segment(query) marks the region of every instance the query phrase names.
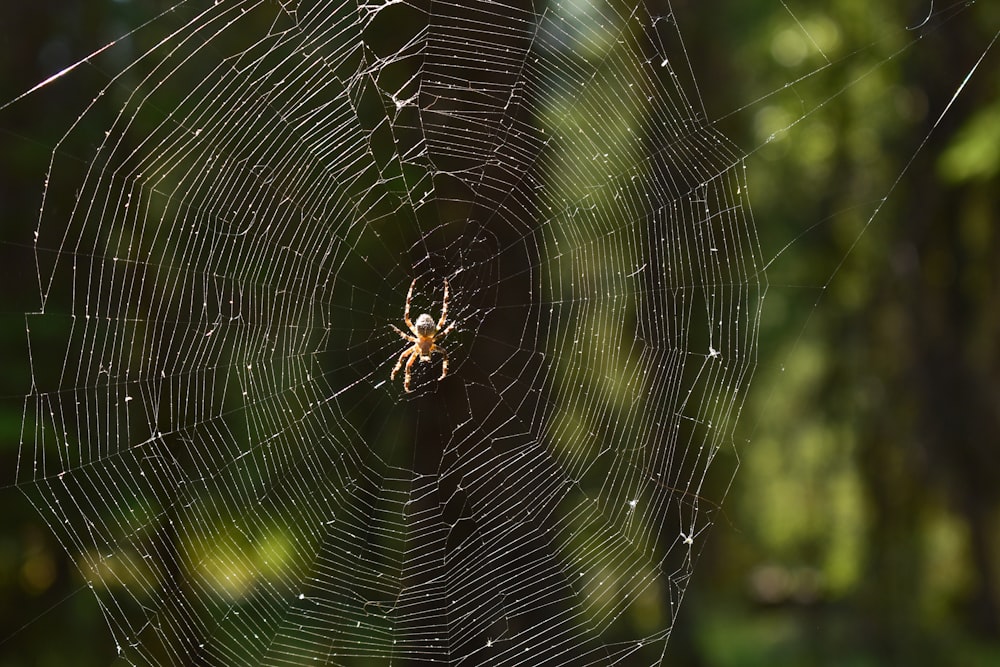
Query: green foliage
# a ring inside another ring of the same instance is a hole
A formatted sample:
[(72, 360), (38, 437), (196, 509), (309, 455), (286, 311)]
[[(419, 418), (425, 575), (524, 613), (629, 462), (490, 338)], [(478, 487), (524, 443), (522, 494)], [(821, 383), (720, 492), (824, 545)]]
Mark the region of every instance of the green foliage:
[(938, 162), (939, 173), (946, 182), (956, 183), (973, 180), (984, 181), (996, 179), (1000, 165), (1000, 103), (994, 102), (971, 117), (956, 134), (947, 149), (942, 153)]

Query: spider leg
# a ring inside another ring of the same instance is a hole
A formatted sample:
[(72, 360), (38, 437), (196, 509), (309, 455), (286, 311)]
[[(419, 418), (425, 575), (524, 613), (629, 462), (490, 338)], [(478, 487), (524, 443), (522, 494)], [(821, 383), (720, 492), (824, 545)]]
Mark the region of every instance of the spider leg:
[[(406, 364), (405, 368), (404, 377), (404, 388), (406, 392), (410, 392), (411, 372), (411, 368), (414, 363), (419, 356), (416, 354), (411, 354), (409, 359)], [(415, 348), (411, 348), (411, 351), (415, 350)]]
[(453, 321), (452, 323), (447, 326), (444, 330), (436, 334), (435, 338), (438, 339), (443, 337), (451, 331), (453, 330), (457, 323)]
[(412, 343), (418, 342), (413, 336), (408, 335), (394, 325), (390, 324), (390, 327), (400, 335), (404, 339)]
[(434, 344), (431, 349), (432, 354), (435, 351), (440, 352), (443, 357), (442, 368), (442, 373), (440, 377), (439, 376), (439, 381), (446, 377), (449, 361), (449, 357), (447, 351), (442, 347), (438, 345)]
[(403, 364), (404, 358), (411, 357), (407, 367), (407, 376), (409, 371), (409, 366), (415, 357), (412, 356), (415, 349), (413, 346), (403, 351), (400, 355), (396, 364), (391, 373), (390, 379), (393, 380)]
[(409, 316), (410, 311), (410, 307), (414, 286), (415, 288), (416, 279), (414, 278), (409, 288), (405, 304), (404, 313), (404, 321), (408, 328), (415, 334), (417, 334), (415, 328)]
[(444, 291), (441, 316), (436, 327), (439, 329), (443, 326), (446, 320), (447, 311), (449, 295), (449, 283), (446, 277), (444, 280)]

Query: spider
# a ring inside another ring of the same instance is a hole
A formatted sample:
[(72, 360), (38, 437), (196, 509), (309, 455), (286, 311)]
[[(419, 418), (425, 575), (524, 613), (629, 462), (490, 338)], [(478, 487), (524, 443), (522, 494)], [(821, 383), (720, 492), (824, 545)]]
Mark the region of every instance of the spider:
[(401, 353), (396, 364), (391, 373), (390, 379), (394, 380), (407, 357), (404, 375), (404, 390), (410, 393), (411, 368), (418, 356), (422, 362), (430, 361), (432, 354), (436, 351), (443, 355), (442, 371), (439, 380), (444, 379), (447, 373), (449, 358), (445, 349), (435, 342), (449, 333), (455, 326), (454, 321), (442, 330), (446, 321), (449, 293), (448, 279), (444, 279), (444, 291), (441, 316), (436, 324), (431, 316), (425, 313), (418, 316), (414, 325), (409, 316), (412, 295), (416, 280), (415, 278), (410, 286), (406, 299), (403, 318), (412, 336), (405, 333), (394, 325), (389, 324), (400, 336), (413, 345)]

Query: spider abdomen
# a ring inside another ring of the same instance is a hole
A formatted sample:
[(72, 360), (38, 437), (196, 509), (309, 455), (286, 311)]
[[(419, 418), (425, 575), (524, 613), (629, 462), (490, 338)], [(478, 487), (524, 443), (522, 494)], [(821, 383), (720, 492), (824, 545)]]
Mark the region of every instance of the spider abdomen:
[(432, 337), (436, 331), (436, 324), (434, 319), (428, 314), (424, 313), (417, 318), (415, 325), (418, 335), (422, 337)]

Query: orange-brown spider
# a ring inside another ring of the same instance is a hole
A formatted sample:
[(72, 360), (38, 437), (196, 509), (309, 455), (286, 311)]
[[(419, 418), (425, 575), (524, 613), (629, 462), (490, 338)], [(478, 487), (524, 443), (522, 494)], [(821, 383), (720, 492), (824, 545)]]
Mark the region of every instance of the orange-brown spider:
[(444, 379), (447, 373), (449, 358), (445, 349), (435, 343), (455, 327), (454, 321), (442, 330), (446, 320), (449, 292), (448, 280), (444, 278), (444, 292), (441, 315), (436, 324), (431, 316), (425, 313), (418, 316), (415, 325), (410, 319), (409, 314), (412, 295), (416, 280), (415, 278), (409, 287), (404, 310), (404, 321), (413, 335), (408, 335), (394, 325), (389, 324), (399, 335), (413, 345), (401, 353), (396, 364), (391, 373), (391, 380), (393, 380), (407, 358), (404, 375), (404, 390), (410, 393), (411, 368), (418, 357), (423, 362), (430, 361), (432, 353), (438, 352), (443, 356), (442, 371), (439, 380)]

